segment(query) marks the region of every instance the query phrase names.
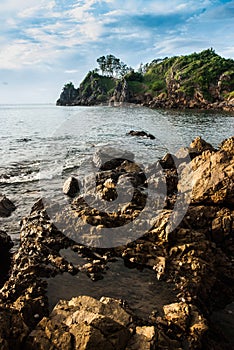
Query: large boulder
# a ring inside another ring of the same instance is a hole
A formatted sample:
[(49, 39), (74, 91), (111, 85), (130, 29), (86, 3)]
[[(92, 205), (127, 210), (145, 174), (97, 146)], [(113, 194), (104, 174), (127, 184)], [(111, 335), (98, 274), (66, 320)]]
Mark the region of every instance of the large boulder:
[(100, 301), (88, 296), (80, 296), (67, 301), (61, 301), (56, 305), (49, 318), (43, 318), (34, 331), (29, 336), (27, 342), (26, 349), (55, 349), (57, 348), (66, 350), (70, 349), (91, 350), (95, 349), (118, 350), (124, 350), (126, 347), (131, 336), (132, 317), (116, 300), (108, 298), (102, 298)]
[(188, 166), (186, 166), (182, 173), (182, 180), (179, 185), (184, 191), (186, 188), (190, 189), (192, 183), (191, 200), (192, 203), (220, 204), (234, 205), (234, 159), (232, 143), (233, 145), (233, 137), (223, 143), (220, 150), (216, 152), (209, 150), (204, 151), (201, 155), (194, 158)]

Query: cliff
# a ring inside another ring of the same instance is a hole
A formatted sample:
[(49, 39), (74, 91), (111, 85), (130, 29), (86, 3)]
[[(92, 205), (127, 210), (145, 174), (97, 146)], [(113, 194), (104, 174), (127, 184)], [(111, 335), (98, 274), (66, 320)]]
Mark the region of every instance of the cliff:
[(65, 85), (56, 105), (94, 105), (104, 103), (120, 103), (122, 102), (140, 104), (154, 108), (187, 108), (218, 109), (234, 111), (234, 60), (223, 58), (215, 53), (213, 49), (209, 49), (201, 52), (188, 55), (154, 60), (150, 63), (145, 65), (139, 72), (130, 71), (121, 78), (115, 78), (98, 74), (97, 71), (90, 71), (77, 89), (70, 83)]

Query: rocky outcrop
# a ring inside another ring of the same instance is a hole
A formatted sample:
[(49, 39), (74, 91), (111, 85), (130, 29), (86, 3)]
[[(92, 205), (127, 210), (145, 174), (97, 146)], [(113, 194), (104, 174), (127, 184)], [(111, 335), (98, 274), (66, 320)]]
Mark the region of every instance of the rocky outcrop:
[[(88, 182), (86, 187), (87, 195), (92, 195), (87, 203), (82, 193), (75, 198), (68, 210), (57, 203), (54, 205), (42, 199), (35, 204), (30, 215), (21, 220), (21, 241), (19, 250), (14, 254), (10, 276), (0, 292), (1, 321), (0, 343), (3, 349), (100, 349), (175, 349), (219, 349), (211, 338), (213, 324), (209, 321), (213, 310), (218, 307), (223, 307), (233, 301), (234, 270), (232, 258), (233, 252), (234, 214), (233, 191), (233, 151), (234, 137), (224, 141), (217, 150), (200, 138), (195, 139), (188, 148), (193, 156), (190, 162), (182, 156), (167, 155), (157, 164), (148, 170), (151, 176), (147, 179), (141, 168), (135, 164), (131, 154), (118, 155), (115, 162), (111, 162), (104, 150), (95, 157), (96, 164), (100, 169), (95, 178), (96, 193), (93, 197), (93, 184)], [(165, 303), (162, 314), (152, 313), (146, 318), (139, 318), (124, 302), (111, 299), (107, 296), (99, 300), (79, 295), (70, 301), (60, 301), (50, 315), (47, 288), (48, 279), (66, 272), (71, 275), (84, 274), (93, 281), (104, 279), (109, 262), (115, 263), (116, 258), (123, 260), (126, 266), (139, 269), (148, 269), (155, 273), (155, 279), (174, 286), (176, 301)], [(147, 203), (147, 188), (156, 189), (158, 203), (163, 205), (160, 211), (153, 211), (154, 215), (150, 219), (149, 227), (146, 231), (139, 217)], [(118, 183), (126, 186), (121, 198), (124, 204), (116, 208), (112, 202), (116, 197)], [(72, 263), (62, 255), (61, 250), (68, 247), (79, 258), (77, 263)], [(190, 203), (184, 213), (184, 217), (180, 217), (183, 206), (183, 195), (190, 193)], [(115, 230), (105, 230), (121, 227), (113, 245), (103, 244), (113, 239)], [(127, 223), (136, 222), (138, 224), (124, 236)], [(100, 210), (95, 206), (99, 198), (105, 199), (104, 207)], [(222, 338), (222, 349), (231, 348), (227, 339)], [(193, 188), (189, 191), (188, 184), (194, 182)], [(216, 342), (221, 340), (217, 337)]]
[(113, 95), (110, 99), (110, 103), (126, 103), (130, 102), (130, 94), (128, 84), (126, 80), (127, 79), (122, 79), (124, 80), (119, 81), (116, 86), (114, 90)]
[(64, 106), (68, 106), (73, 104), (75, 99), (78, 97), (79, 93), (79, 89), (76, 89), (72, 83), (69, 83), (65, 85), (61, 94), (60, 95), (59, 99), (57, 101), (57, 105)]

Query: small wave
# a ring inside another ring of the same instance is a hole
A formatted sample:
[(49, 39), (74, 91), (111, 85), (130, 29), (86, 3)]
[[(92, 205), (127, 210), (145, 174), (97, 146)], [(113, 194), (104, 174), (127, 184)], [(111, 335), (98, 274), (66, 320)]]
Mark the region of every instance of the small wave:
[(14, 175), (4, 174), (0, 176), (0, 184), (5, 185), (17, 184), (22, 183), (34, 182), (39, 180), (39, 172), (32, 172), (29, 174), (30, 173), (26, 174)]

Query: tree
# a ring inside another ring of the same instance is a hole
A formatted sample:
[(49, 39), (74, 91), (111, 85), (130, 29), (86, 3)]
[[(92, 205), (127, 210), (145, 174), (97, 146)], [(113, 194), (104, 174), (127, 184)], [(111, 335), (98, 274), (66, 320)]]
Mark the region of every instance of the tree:
[(110, 54), (106, 56), (102, 56), (97, 59), (97, 62), (102, 73), (102, 75), (106, 74), (111, 77), (116, 76), (116, 77), (123, 76), (128, 73), (131, 69), (132, 68), (127, 67), (127, 65), (121, 61), (120, 60), (120, 59), (111, 54)]
[(97, 61), (97, 62), (102, 73), (102, 75), (103, 75), (106, 69), (106, 60), (105, 56), (102, 56), (98, 58)]

